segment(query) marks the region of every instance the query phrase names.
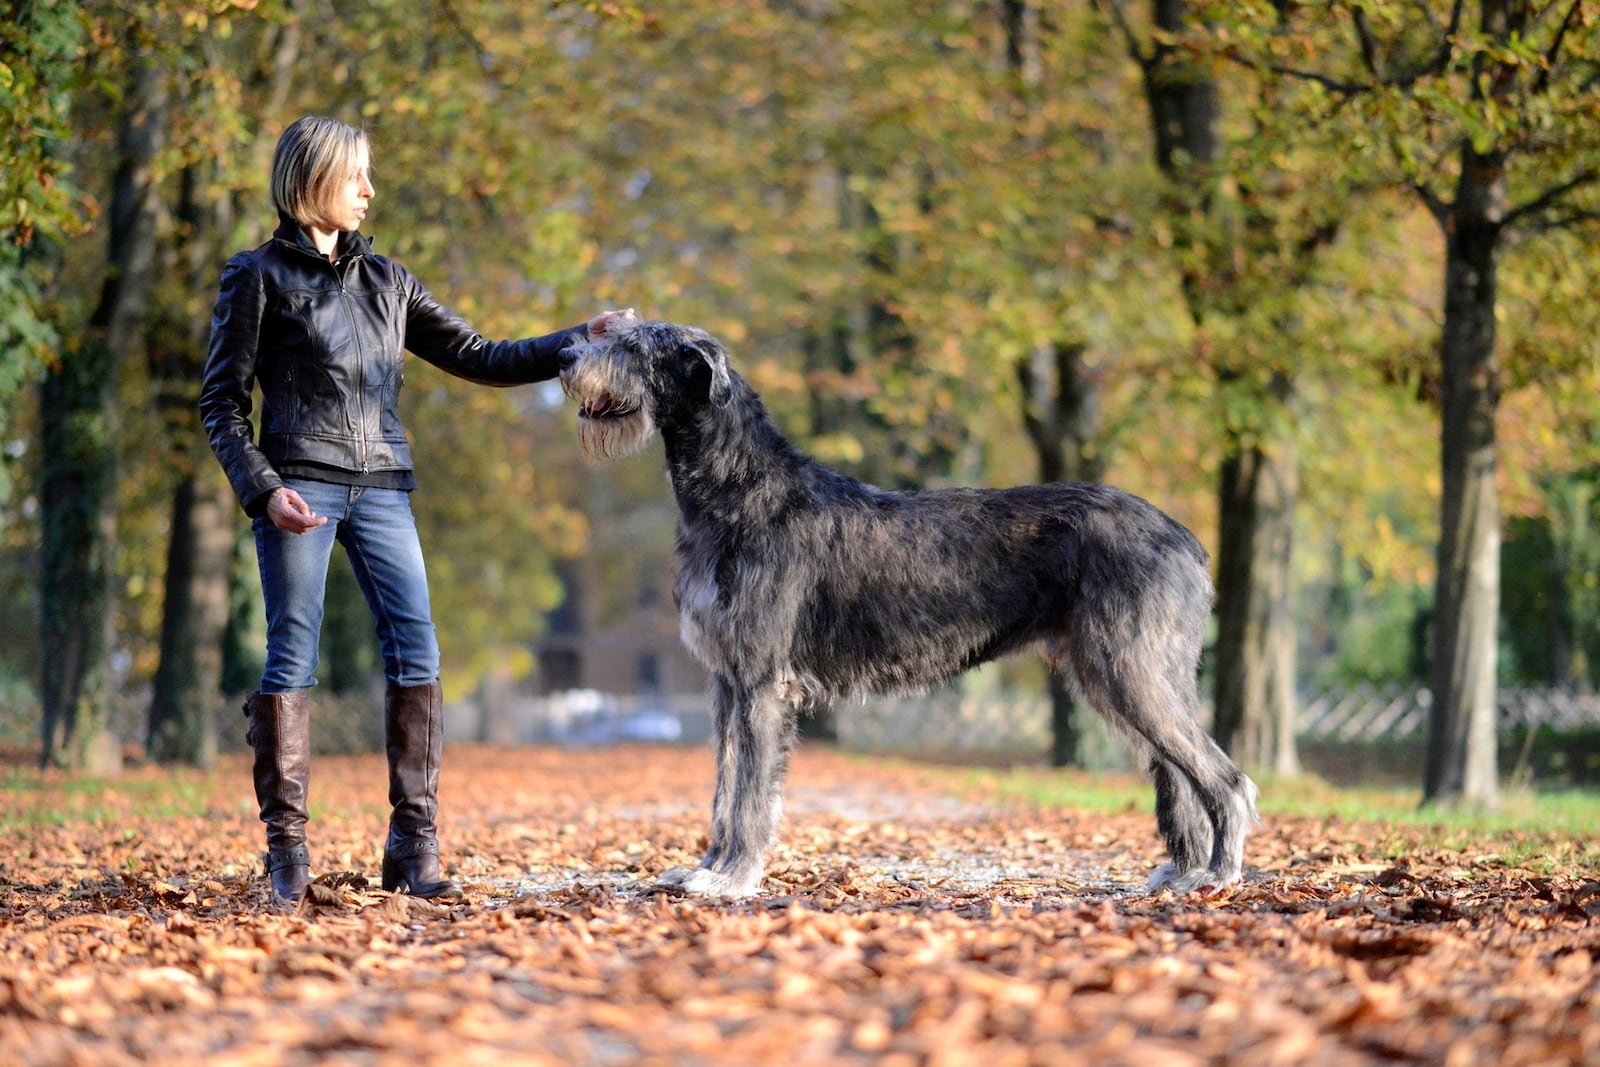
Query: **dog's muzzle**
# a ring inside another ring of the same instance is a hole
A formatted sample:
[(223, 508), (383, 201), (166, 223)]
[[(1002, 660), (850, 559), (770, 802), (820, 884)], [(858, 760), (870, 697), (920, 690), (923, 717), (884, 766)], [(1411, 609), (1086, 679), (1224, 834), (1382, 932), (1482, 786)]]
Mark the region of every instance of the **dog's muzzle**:
[(638, 410), (637, 405), (631, 404), (619, 399), (608, 392), (603, 392), (596, 397), (581, 403), (579, 411), (580, 418), (592, 420), (613, 419), (627, 417)]

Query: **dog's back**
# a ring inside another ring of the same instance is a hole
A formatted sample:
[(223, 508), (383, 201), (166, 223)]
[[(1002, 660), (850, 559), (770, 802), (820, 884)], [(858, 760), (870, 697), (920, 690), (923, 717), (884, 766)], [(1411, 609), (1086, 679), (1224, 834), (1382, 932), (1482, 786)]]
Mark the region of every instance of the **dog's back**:
[(1059, 665), (1076, 628), (1125, 614), (1131, 627), (1158, 619), (1200, 634), (1210, 609), (1211, 587), (1205, 551), (1189, 531), (1141, 499), (1105, 485), (1060, 483), (995, 490), (964, 489), (903, 493), (869, 490), (795, 512), (741, 540), (741, 551), (789, 573), (778, 584), (789, 587), (798, 601), (791, 653), (794, 665), (832, 695), (924, 689), (978, 665), (1040, 643)]

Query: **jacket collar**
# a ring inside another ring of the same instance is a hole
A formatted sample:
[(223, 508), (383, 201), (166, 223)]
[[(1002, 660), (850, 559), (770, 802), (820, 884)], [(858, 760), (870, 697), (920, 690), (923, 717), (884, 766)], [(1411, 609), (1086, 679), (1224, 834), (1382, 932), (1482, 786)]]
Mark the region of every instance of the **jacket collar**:
[[(279, 224), (273, 236), (277, 240), (320, 259), (324, 258), (302, 226), (295, 219), (279, 211)], [(350, 256), (371, 255), (372, 249), (369, 239), (357, 231), (345, 231), (340, 233), (336, 244), (334, 262), (341, 261)]]

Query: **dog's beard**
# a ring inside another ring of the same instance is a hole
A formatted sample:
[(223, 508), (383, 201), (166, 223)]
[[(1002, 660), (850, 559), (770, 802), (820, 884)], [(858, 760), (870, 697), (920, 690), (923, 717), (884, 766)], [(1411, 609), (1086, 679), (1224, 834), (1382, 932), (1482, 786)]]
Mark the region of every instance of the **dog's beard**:
[(625, 415), (599, 418), (579, 417), (580, 446), (586, 455), (593, 458), (610, 459), (620, 458), (641, 451), (655, 435), (656, 427), (648, 413), (641, 408)]
[(598, 358), (593, 353), (562, 373), (561, 380), (563, 389), (580, 407), (579, 424), (580, 444), (585, 454), (593, 458), (615, 459), (637, 452), (645, 447), (656, 433), (656, 427), (640, 398), (624, 387), (631, 384), (630, 380), (618, 374), (619, 366), (614, 355), (602, 346), (592, 346), (602, 353)]

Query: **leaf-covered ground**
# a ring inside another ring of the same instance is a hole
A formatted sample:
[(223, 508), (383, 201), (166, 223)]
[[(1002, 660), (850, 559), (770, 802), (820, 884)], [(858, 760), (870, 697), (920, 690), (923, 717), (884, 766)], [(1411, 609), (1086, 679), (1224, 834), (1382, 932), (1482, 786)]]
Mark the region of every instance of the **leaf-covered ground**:
[(0, 852), (0, 1060), (33, 1064), (165, 1063), (736, 1064), (871, 1063), (914, 1065), (1391, 1063), (1512, 1064), (1600, 1063), (1600, 893), (1593, 841), (1482, 836), (1467, 848), (1430, 844), (1438, 835), (1327, 819), (1269, 816), (1251, 842), (1246, 884), (1203, 900), (1137, 892), (1161, 853), (1148, 814), (1051, 811), (951, 794), (950, 774), (802, 749), (791, 771), (787, 820), (763, 898), (740, 903), (699, 902), (653, 892), (651, 874), (698, 858), (710, 793), (710, 753), (699, 749), (507, 750), (454, 746), (447, 755), (441, 820), (447, 861), (469, 890), (465, 904), (441, 907), (376, 889), (384, 778), (379, 757), (318, 758), (313, 771), (315, 897), (291, 915), (267, 910), (246, 766), (237, 756), (206, 777), (139, 768), (103, 790), (12, 766), (0, 796), (9, 830)]

